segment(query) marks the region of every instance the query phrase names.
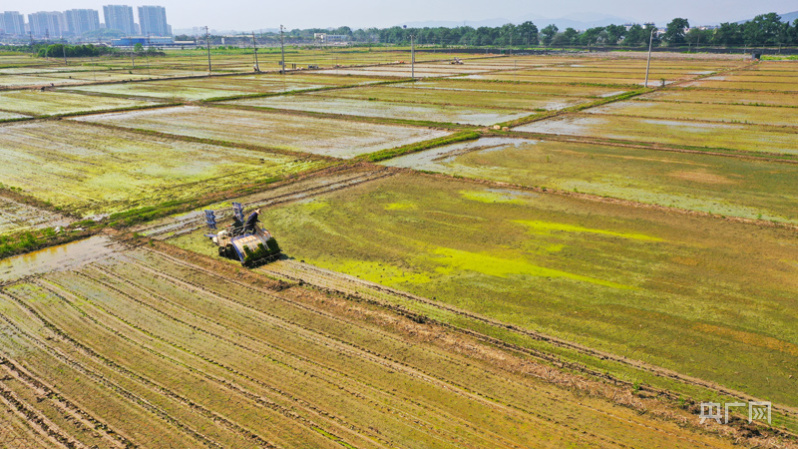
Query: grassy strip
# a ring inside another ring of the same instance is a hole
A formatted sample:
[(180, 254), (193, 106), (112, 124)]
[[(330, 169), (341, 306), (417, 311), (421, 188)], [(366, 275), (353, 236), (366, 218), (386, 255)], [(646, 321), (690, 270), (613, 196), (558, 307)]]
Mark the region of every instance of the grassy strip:
[(56, 232), (52, 227), (48, 228), (7, 235), (0, 235), (0, 259), (12, 256), (31, 252), (48, 247), (62, 244), (81, 239), (94, 234), (99, 231), (96, 229), (85, 229), (78, 227), (73, 227), (67, 228), (60, 232)]
[(592, 102), (578, 105), (558, 110), (535, 114), (508, 122), (501, 123), (498, 126), (511, 128), (564, 114), (579, 112), (583, 110), (615, 102), (622, 101), (655, 91), (651, 88), (643, 88), (613, 96), (599, 99)]
[(365, 160), (371, 162), (377, 162), (403, 155), (417, 152), (454, 143), (478, 139), (483, 135), (475, 131), (462, 131), (452, 135), (439, 138), (411, 144), (395, 148), (383, 150), (376, 152), (358, 156), (354, 159)]

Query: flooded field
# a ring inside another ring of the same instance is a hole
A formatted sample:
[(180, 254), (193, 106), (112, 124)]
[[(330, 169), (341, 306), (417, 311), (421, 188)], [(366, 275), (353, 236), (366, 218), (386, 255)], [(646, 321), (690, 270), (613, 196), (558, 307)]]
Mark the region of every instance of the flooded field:
[(171, 134), (260, 146), (292, 151), (344, 158), (350, 158), (358, 155), (447, 135), (444, 131), (403, 126), (354, 123), (322, 118), (304, 117), (298, 119), (293, 116), (267, 112), (188, 106), (184, 107), (116, 114), (94, 115), (79, 120), (113, 125), (128, 128), (144, 129)]

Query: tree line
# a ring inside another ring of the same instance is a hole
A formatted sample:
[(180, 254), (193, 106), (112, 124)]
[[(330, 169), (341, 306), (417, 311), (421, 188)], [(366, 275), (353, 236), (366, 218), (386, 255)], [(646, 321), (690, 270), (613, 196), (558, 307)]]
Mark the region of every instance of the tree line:
[[(288, 43), (313, 43), (314, 32), (348, 36), (349, 42), (360, 43), (409, 44), (412, 36), (416, 43), (421, 45), (428, 44), (448, 46), (509, 46), (514, 47), (549, 46), (555, 47), (572, 46), (611, 46), (640, 47), (647, 46), (655, 24), (615, 25), (578, 30), (573, 28), (559, 29), (555, 24), (539, 29), (531, 20), (518, 25), (508, 24), (498, 27), (436, 27), (414, 28), (397, 26), (383, 29), (373, 28), (352, 30), (348, 27), (341, 27), (333, 30), (316, 28), (291, 30), (284, 35)], [(781, 17), (776, 12), (760, 15), (745, 23), (722, 23), (718, 27), (705, 29), (691, 28), (688, 19), (676, 18), (669, 22), (663, 34), (653, 33), (653, 46), (683, 47), (701, 45), (708, 46), (745, 46), (749, 47), (770, 46), (798, 46), (798, 19), (791, 23), (781, 21)], [(280, 37), (278, 33), (267, 33), (262, 36), (267, 39)]]

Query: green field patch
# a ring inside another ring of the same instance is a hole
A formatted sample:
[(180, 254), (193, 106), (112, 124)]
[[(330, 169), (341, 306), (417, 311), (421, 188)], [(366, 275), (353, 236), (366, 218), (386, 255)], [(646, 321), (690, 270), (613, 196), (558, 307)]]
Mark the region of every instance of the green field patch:
[(798, 194), (798, 167), (792, 164), (763, 161), (754, 161), (705, 155), (654, 151), (608, 145), (506, 138), (484, 138), (474, 141), (445, 146), (385, 161), (386, 165), (503, 182), (532, 187), (545, 187), (624, 199), (646, 203), (745, 218), (798, 222)]
[(193, 199), (208, 193), (217, 192), (257, 183), (320, 166), (319, 162), (277, 154), (186, 142), (119, 131), (112, 133), (103, 128), (67, 122), (31, 122), (4, 126), (0, 135), (0, 177), (8, 184), (22, 189), (24, 193), (75, 214), (86, 216), (112, 213), (174, 201)]
[(594, 229), (566, 224), (535, 221), (517, 221), (515, 222), (528, 228), (533, 233), (551, 234), (555, 232), (587, 233), (617, 237), (628, 239), (646, 241), (660, 242), (662, 239), (643, 234), (623, 233), (598, 229)]
[[(675, 370), (787, 404), (798, 404), (798, 398), (788, 377), (798, 359), (791, 349), (798, 341), (795, 325), (798, 278), (798, 252), (793, 231), (727, 222), (711, 218), (542, 194), (517, 202), (480, 202), (463, 197), (462, 192), (480, 189), (468, 182), (408, 174), (391, 177), (315, 198), (329, 206), (312, 210), (297, 203), (271, 208), (262, 215), (263, 225), (275, 234), (287, 256), (387, 285), (528, 329), (532, 329)], [(173, 240), (179, 246), (201, 245), (202, 231)], [(412, 203), (418, 207), (385, 209), (394, 203)], [(761, 340), (741, 338), (750, 334), (765, 338)]]
[(96, 97), (63, 92), (27, 90), (23, 91), (0, 92), (0, 107), (6, 110), (29, 115), (55, 115), (129, 108), (145, 105), (149, 103), (139, 101), (102, 97)]
[(448, 135), (449, 132), (404, 126), (368, 124), (322, 118), (302, 117), (276, 113), (207, 107), (186, 106), (182, 107), (124, 113), (98, 115), (75, 120), (95, 122), (185, 136), (277, 148), (285, 150), (347, 158)]
[(552, 134), (560, 134), (678, 145), (711, 149), (725, 149), (756, 152), (767, 152), (789, 154), (798, 154), (798, 133), (792, 130), (783, 130), (776, 128), (763, 129), (759, 126), (740, 124), (708, 123), (661, 119), (615, 116), (582, 113), (558, 117), (513, 128), (517, 131)]

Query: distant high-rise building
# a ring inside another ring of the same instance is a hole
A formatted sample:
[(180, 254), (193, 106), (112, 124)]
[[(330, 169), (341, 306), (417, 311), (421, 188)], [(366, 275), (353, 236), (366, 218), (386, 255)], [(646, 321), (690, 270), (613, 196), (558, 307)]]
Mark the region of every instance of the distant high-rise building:
[(125, 5), (107, 5), (103, 7), (105, 24), (107, 29), (113, 29), (121, 31), (129, 36), (137, 34), (134, 25), (133, 7)]
[(98, 10), (86, 9), (72, 9), (64, 12), (67, 24), (67, 31), (75, 36), (79, 36), (87, 32), (96, 30), (100, 28), (99, 15)]
[(34, 36), (40, 37), (59, 38), (64, 34), (66, 30), (64, 14), (60, 12), (46, 12), (41, 12), (33, 13), (28, 15), (30, 30)]
[(170, 34), (166, 18), (165, 8), (160, 6), (140, 6), (138, 9), (138, 13), (141, 35), (163, 36), (169, 36)]
[(0, 28), (5, 34), (10, 35), (23, 36), (25, 32), (24, 16), (16, 11), (7, 11), (0, 14)]

